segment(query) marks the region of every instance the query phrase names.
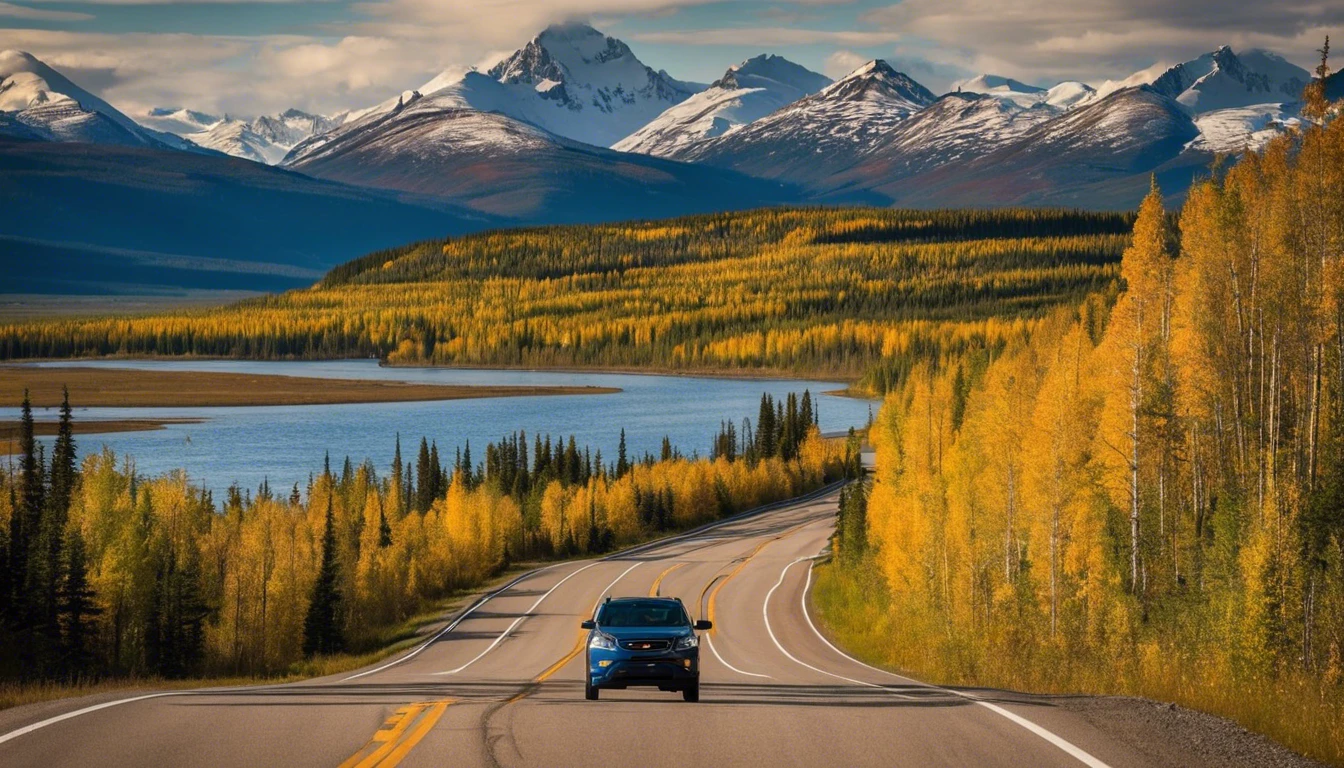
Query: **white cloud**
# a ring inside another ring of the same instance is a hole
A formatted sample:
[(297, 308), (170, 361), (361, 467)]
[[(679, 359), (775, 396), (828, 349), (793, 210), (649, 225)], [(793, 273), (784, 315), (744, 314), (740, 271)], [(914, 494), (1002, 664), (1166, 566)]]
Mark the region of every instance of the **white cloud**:
[(870, 60), (870, 58), (849, 50), (841, 50), (836, 51), (827, 57), (822, 72), (833, 79), (838, 79), (852, 72)]
[(787, 27), (757, 27), (635, 33), (628, 36), (631, 41), (694, 45), (763, 46), (804, 45), (825, 43), (854, 46), (870, 46), (891, 43), (901, 39), (902, 35), (896, 32), (799, 29)]
[(95, 18), (90, 14), (79, 12), (49, 10), (17, 5), (7, 2), (0, 2), (0, 17), (12, 18), (26, 20), (53, 21), (85, 21)]
[(1330, 27), (1344, 26), (1344, 3), (1315, 0), (1279, 0), (1275, 2), (1228, 2), (1217, 0), (1078, 0), (1065, 4), (1050, 0), (908, 0), (864, 14), (863, 21), (883, 30), (899, 31), (911, 38), (973, 50), (968, 68), (1029, 79), (1079, 78), (1093, 80), (1121, 76), (1159, 60), (1182, 61), (1226, 43), (1236, 48), (1265, 47), (1305, 64)]

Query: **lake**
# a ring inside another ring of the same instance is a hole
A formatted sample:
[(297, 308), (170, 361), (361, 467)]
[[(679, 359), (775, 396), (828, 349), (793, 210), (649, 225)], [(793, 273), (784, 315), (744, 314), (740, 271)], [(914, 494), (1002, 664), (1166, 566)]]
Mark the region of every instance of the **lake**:
[[(478, 385), (597, 386), (621, 388), (616, 394), (498, 398), (429, 402), (203, 408), (79, 408), (75, 402), (75, 420), (130, 418), (205, 418), (205, 423), (169, 425), (164, 430), (76, 436), (80, 457), (105, 447), (132, 457), (140, 473), (152, 475), (183, 468), (194, 481), (213, 489), (218, 500), (233, 482), (253, 491), (266, 479), (278, 493), (320, 471), (327, 451), (337, 472), (347, 455), (357, 464), (369, 457), (385, 477), (400, 433), (403, 459), (414, 460), (422, 435), (437, 443), (442, 463), (452, 465), (457, 449), (470, 442), (474, 461), (483, 462), (485, 444), (521, 428), (531, 435), (575, 436), (579, 446), (601, 451), (605, 463), (615, 461), (621, 428), (625, 428), (630, 457), (659, 452), (664, 435), (684, 454), (706, 454), (722, 420), (756, 419), (761, 393), (768, 392), (777, 398), (811, 389), (825, 433), (865, 426), (877, 402), (820, 393), (846, 387), (840, 382), (543, 371), (382, 367), (374, 360), (275, 362), (217, 360), (38, 362), (43, 365), (240, 373)], [(57, 419), (57, 409), (37, 409), (38, 420)], [(19, 409), (0, 409), (0, 419), (18, 419)]]

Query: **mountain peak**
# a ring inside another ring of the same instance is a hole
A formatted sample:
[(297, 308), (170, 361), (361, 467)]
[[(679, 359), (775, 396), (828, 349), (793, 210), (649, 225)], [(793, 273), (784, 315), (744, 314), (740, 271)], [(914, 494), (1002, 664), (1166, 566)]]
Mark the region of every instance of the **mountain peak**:
[(818, 93), (816, 98), (841, 101), (866, 100), (895, 100), (907, 102), (914, 108), (926, 106), (936, 101), (935, 95), (907, 75), (896, 70), (882, 59), (875, 59), (860, 67)]
[(1012, 78), (985, 73), (957, 84), (961, 90), (977, 93), (983, 93), (996, 91), (1029, 94), (1038, 94), (1045, 93), (1046, 89), (1026, 84)]
[(815, 92), (830, 84), (829, 78), (807, 69), (781, 56), (773, 54), (761, 54), (745, 60), (728, 68), (723, 77), (710, 86), (725, 89), (782, 87), (800, 91), (793, 99)]
[(879, 76), (889, 76), (901, 74), (882, 59), (875, 59), (858, 68), (840, 80), (841, 81)]

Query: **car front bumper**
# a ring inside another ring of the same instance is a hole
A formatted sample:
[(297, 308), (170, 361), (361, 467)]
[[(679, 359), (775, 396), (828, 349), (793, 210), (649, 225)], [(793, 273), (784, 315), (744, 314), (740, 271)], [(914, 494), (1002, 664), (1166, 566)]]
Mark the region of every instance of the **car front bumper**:
[(589, 649), (587, 666), (590, 684), (597, 688), (624, 688), (634, 686), (654, 686), (668, 690), (676, 690), (697, 681), (699, 676), (698, 649), (652, 654), (633, 654), (626, 652)]

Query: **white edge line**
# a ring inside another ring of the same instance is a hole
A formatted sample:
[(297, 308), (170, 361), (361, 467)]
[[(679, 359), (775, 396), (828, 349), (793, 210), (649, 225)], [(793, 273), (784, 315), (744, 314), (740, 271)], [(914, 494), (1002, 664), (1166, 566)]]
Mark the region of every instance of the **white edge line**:
[(23, 727), (0, 736), (0, 744), (50, 725), (85, 714), (123, 704), (163, 697), (187, 695), (195, 691), (174, 691), (143, 695), (135, 697), (110, 701), (69, 712)]
[(530, 571), (521, 575), (498, 589), (479, 599), (455, 619), (437, 633), (405, 655), (374, 669), (352, 675), (341, 680), (345, 682), (377, 673), (412, 659), (446, 634), (450, 632), (473, 613), (487, 602), (528, 578), (564, 564), (557, 563), (553, 565)]
[(881, 685), (847, 677), (824, 670), (802, 661), (790, 653), (779, 641), (773, 632), (768, 615), (768, 608), (770, 600), (774, 593), (782, 583), (787, 573), (794, 565), (805, 560), (810, 560), (810, 557), (802, 557), (790, 562), (781, 572), (778, 580), (767, 593), (763, 602), (762, 613), (767, 631), (774, 645), (789, 659), (802, 666), (819, 673), (855, 684), (879, 689), (901, 698), (910, 699), (915, 698), (889, 689)]
[[(641, 552), (688, 538), (773, 510), (813, 501), (826, 495), (847, 481), (838, 481), (803, 496), (766, 505), (669, 538), (662, 539), (608, 556), (570, 574), (562, 582), (600, 561)], [(164, 697), (209, 694), (220, 692), (236, 693), (280, 687), (280, 685), (217, 689), (198, 689), (155, 693), (111, 701), (61, 714), (0, 735), (1, 744), (45, 727), (86, 714), (129, 703)], [(487, 602), (513, 586), (530, 577), (566, 564), (562, 562), (527, 572), (495, 591), (480, 599), (440, 631), (405, 655), (379, 667), (344, 678), (339, 682), (347, 682), (380, 672), (414, 658), (444, 635), (456, 628), (460, 623)], [(503, 639), (503, 635), (486, 649), (486, 653)], [(533, 607), (546, 597), (544, 594)]]
[(486, 648), (478, 655), (456, 669), (433, 673), (437, 675), (450, 675), (460, 673), (482, 658), (499, 645), (525, 619), (551, 594), (567, 581), (580, 573), (601, 563), (600, 559), (590, 563), (568, 574), (537, 599), (522, 616), (520, 616)]
[(713, 644), (711, 635), (707, 633), (704, 637), (711, 651), (718, 661), (730, 670), (742, 675), (761, 678), (773, 679), (770, 675), (757, 673), (748, 672), (737, 668), (727, 662), (719, 653)]
[[(956, 695), (984, 707), (1024, 728), (1042, 738), (1091, 768), (1110, 768), (1107, 764), (1068, 741), (1033, 722), (995, 704), (983, 700), (973, 694), (931, 685), (878, 668), (856, 659), (838, 648), (822, 635), (811, 619), (807, 604), (807, 595), (811, 585), (812, 572), (816, 556), (806, 559), (814, 561), (809, 564), (807, 579), (801, 598), (802, 611), (810, 628), (823, 643), (841, 656), (863, 667), (895, 678)], [(780, 582), (785, 574), (781, 573)], [(791, 567), (796, 561), (785, 568)]]

